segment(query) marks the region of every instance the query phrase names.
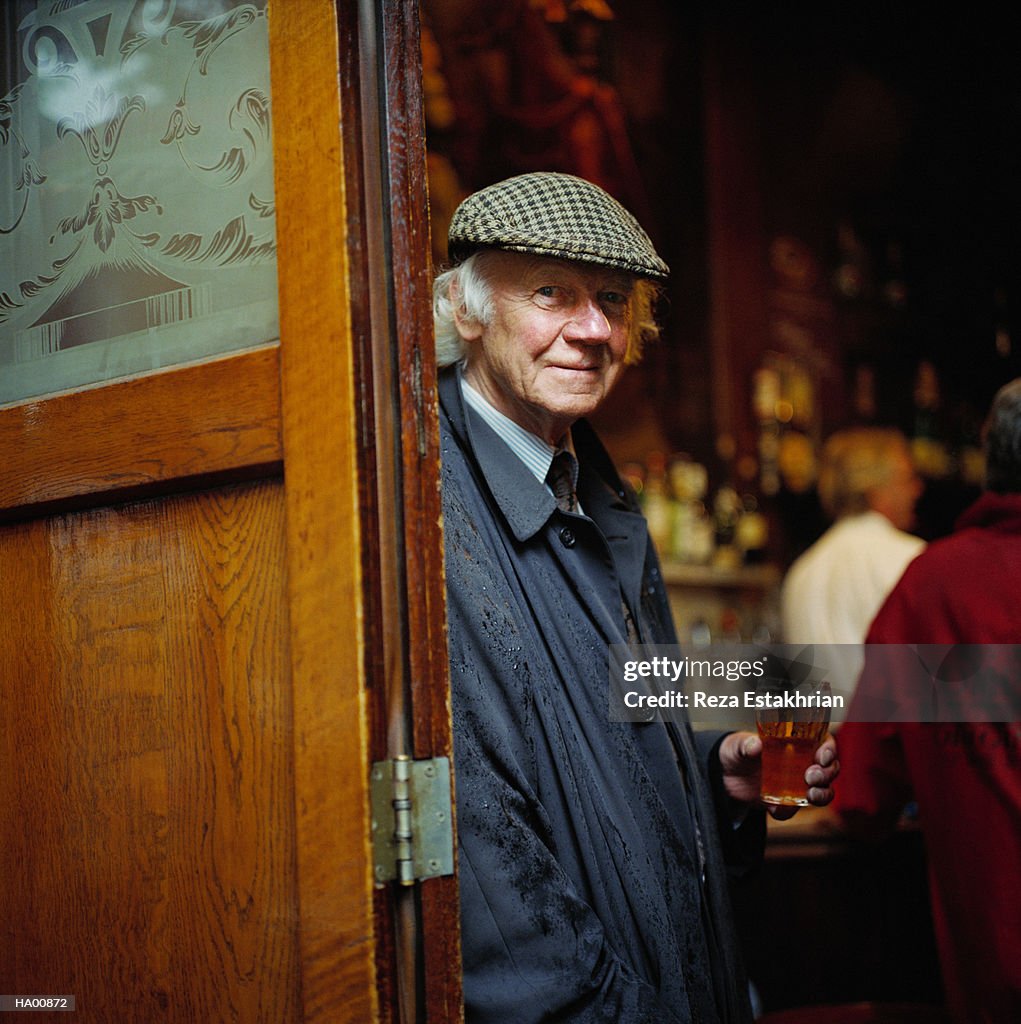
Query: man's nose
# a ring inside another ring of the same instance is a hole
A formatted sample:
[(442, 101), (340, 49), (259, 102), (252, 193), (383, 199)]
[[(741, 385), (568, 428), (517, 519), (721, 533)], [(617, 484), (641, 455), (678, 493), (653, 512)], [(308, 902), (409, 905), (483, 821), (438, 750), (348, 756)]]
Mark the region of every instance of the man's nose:
[(597, 300), (590, 297), (579, 301), (563, 331), (565, 340), (594, 343), (605, 343), (611, 337), (612, 329), (606, 314)]

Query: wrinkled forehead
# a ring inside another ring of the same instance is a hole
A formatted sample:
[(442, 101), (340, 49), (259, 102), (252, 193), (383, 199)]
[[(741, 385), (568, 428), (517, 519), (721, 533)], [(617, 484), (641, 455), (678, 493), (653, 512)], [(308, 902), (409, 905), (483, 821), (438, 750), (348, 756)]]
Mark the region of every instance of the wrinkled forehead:
[(618, 268), (599, 264), (492, 249), (487, 252), (485, 259), (487, 271), (493, 281), (507, 285), (516, 284), (522, 287), (538, 287), (544, 284), (571, 284), (597, 289), (611, 289), (629, 295), (633, 292), (638, 276)]

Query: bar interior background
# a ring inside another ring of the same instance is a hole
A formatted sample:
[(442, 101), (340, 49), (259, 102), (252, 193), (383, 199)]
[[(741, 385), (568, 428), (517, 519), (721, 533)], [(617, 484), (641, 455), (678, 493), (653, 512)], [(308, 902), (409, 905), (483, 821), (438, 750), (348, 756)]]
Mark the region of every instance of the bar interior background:
[(680, 459), (707, 469), (706, 503), (730, 487), (765, 516), (768, 534), (753, 559), (784, 566), (824, 528), (812, 487), (813, 459), (827, 434), (852, 422), (897, 425), (911, 438), (928, 486), (919, 508), (919, 532), (930, 539), (948, 531), (980, 482), (977, 432), (994, 390), (1021, 371), (1016, 329), (1020, 74), (1005, 34), (988, 22), (872, 5), (674, 4), (664, 0), (611, 4), (598, 0), (518, 0), (512, 3), (423, 0), (423, 47), (434, 257), (442, 263), (446, 220), (460, 196), (502, 177), (533, 169), (561, 170), (592, 178), (634, 210), (671, 266), (666, 333), (599, 416), (613, 455), (643, 483)]

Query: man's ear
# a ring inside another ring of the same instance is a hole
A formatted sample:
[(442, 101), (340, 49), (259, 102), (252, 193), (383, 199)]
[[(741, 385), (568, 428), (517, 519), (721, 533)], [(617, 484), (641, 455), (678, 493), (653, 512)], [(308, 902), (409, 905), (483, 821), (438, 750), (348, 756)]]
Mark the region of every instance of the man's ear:
[(480, 340), (483, 330), (483, 325), (476, 320), (467, 316), (459, 292), (455, 283), (451, 282), (449, 295), (456, 329), (462, 340), (467, 343), (472, 343)]

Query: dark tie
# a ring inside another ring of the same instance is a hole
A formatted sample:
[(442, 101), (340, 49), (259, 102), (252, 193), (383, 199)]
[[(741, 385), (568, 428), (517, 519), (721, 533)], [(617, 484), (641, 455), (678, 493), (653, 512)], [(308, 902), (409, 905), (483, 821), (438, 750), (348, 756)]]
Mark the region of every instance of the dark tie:
[[(566, 512), (578, 512), (579, 506), (575, 490), (575, 480), (577, 469), (577, 462), (572, 453), (563, 449), (556, 452), (546, 477), (560, 510)], [(622, 613), (629, 645), (633, 646), (638, 644), (639, 636), (631, 613), (622, 596), (621, 603)]]
[(576, 513), (578, 509), (578, 504), (575, 488), (575, 477), (577, 469), (577, 463), (572, 453), (562, 449), (555, 454), (547, 474), (546, 479), (552, 490), (560, 511)]

